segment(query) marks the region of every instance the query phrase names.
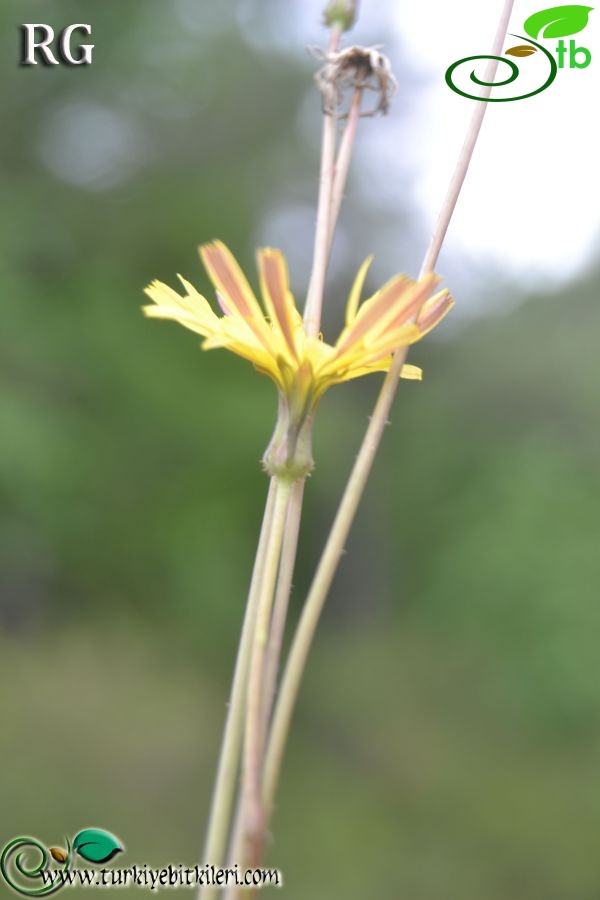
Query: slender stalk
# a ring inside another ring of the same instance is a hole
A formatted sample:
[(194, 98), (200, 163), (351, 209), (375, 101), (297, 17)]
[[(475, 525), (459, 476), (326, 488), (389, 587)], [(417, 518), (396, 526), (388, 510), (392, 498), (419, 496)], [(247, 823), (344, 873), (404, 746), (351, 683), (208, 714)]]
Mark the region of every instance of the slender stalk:
[[(329, 257), (329, 245), (330, 223), (336, 144), (337, 121), (334, 111), (324, 110), (319, 187), (313, 261), (304, 313), (305, 330), (309, 336), (315, 336), (319, 333), (326, 271)], [(328, 52), (335, 52), (339, 44), (341, 33), (339, 26), (334, 26), (331, 31)]]
[[(234, 868), (241, 858), (242, 854), (242, 847), (244, 823), (244, 797), (241, 791), (237, 799), (235, 814), (234, 814), (229, 847), (227, 858), (227, 868)], [(240, 888), (231, 882), (223, 889), (222, 900), (234, 900), (239, 894)]]
[[(264, 566), (266, 550), (270, 537), (276, 488), (276, 481), (271, 479), (257, 549), (235, 666), (211, 807), (207, 834), (202, 863), (220, 866), (224, 859), (232, 805), (239, 764), (248, 669), (250, 660), (260, 585)], [(199, 897), (204, 900), (216, 895), (217, 889), (211, 885), (200, 888)]]
[[(487, 103), (482, 102), (490, 96), (493, 82), (498, 66), (498, 59), (490, 59), (486, 68), (483, 80), (489, 84), (480, 91), (481, 100), (476, 103), (462, 148), (452, 177), (447, 190), (446, 196), (420, 271), (420, 276), (434, 269), (451, 219), (465, 179), (487, 108)], [(497, 28), (491, 52), (492, 56), (498, 56), (502, 49), (515, 0), (505, 0)]]
[[(326, 272), (333, 236), (343, 197), (360, 109), (360, 91), (355, 91), (337, 162), (335, 158), (337, 126), (336, 116), (324, 114), (317, 220), (313, 261), (305, 310), (305, 327), (308, 333), (317, 334), (319, 330)], [(264, 742), (274, 696), (296, 553), (303, 498), (304, 479), (294, 484), (283, 538), (282, 557), (270, 632), (265, 653), (262, 695), (262, 725)], [(233, 863), (240, 858), (245, 834), (248, 828), (264, 837), (264, 817), (259, 809), (261, 765), (256, 766), (258, 747), (249, 709), (246, 721), (248, 744), (248, 757), (244, 768), (243, 783), (231, 832), (228, 858)], [(339, 26), (332, 26), (327, 52), (335, 52), (339, 45), (342, 30)], [(255, 701), (250, 692), (253, 688), (249, 686), (249, 704)], [(228, 889), (226, 896), (235, 895), (234, 889)], [(230, 805), (226, 813), (230, 816)]]
[[(244, 695), (247, 699), (246, 726), (242, 788), (231, 836), (230, 852), (238, 854), (244, 835), (250, 850), (250, 858), (260, 858), (266, 825), (261, 797), (261, 767), (263, 747), (274, 694), (296, 553), (304, 484), (303, 479), (293, 486), (290, 508), (286, 518), (280, 511), (288, 501), (282, 484), (278, 484), (264, 547), (259, 546), (248, 608), (245, 620), (232, 691), (232, 699), (213, 800), (205, 861), (222, 860), (231, 811), (231, 804), (236, 776)], [(335, 228), (341, 205), (360, 113), (362, 91), (357, 88), (352, 99), (348, 119), (336, 161), (337, 120), (334, 114), (324, 114), (319, 194), (313, 263), (304, 317), (306, 332), (315, 336), (319, 330), (326, 272)], [(334, 25), (331, 31), (328, 52), (335, 52), (340, 44), (341, 26)], [(271, 610), (273, 589), (278, 565), (280, 569), (273, 614)], [(247, 659), (250, 636), (253, 630), (251, 661)], [(247, 693), (243, 691), (245, 675), (249, 677)]]
[(265, 826), (261, 794), (262, 766), (264, 746), (263, 721), (263, 692), (266, 652), (276, 579), (278, 571), (289, 500), (293, 484), (289, 480), (277, 479), (269, 541), (264, 557), (263, 570), (255, 617), (251, 659), (249, 665), (246, 704), (245, 736), (242, 767), (242, 789), (244, 808), (243, 818), (245, 851), (241, 861), (255, 866), (261, 857)]
[(280, 657), (292, 585), (292, 581), (297, 552), (305, 479), (300, 479), (293, 484), (289, 503), (278, 577), (270, 629), (265, 667), (265, 676), (263, 688), (263, 730), (266, 738), (276, 689)]
[[(272, 708), (288, 604), (296, 556), (304, 490), (305, 479), (298, 479), (292, 486), (287, 510), (275, 596), (266, 651), (264, 682), (262, 690), (262, 732), (261, 739), (264, 747), (270, 715)], [(246, 805), (245, 791), (241, 790), (238, 796), (233, 822), (230, 832), (230, 840), (227, 858), (227, 866), (232, 869), (243, 857)], [(231, 900), (239, 894), (239, 888), (232, 883), (224, 889), (223, 900)], [(264, 841), (266, 828), (261, 829), (261, 840)], [(262, 765), (259, 769), (259, 776), (262, 769)]]
[[(266, 753), (263, 783), (263, 801), (267, 816), (271, 813), (286, 741), (301, 678), (319, 617), (332, 581), (385, 428), (396, 391), (401, 370), (407, 355), (407, 348), (401, 348), (396, 353), (377, 400), (374, 411), (361, 446), (307, 598), (290, 651), (276, 705)], [(465, 178), (487, 106), (486, 102), (477, 102), (460, 155), (421, 269), (423, 274), (435, 266), (439, 252)], [(514, 0), (506, 0), (501, 15), (492, 52), (496, 56), (501, 50)], [(491, 61), (486, 74), (486, 81), (492, 81), (497, 67), (497, 61)], [(488, 97), (491, 91), (490, 87), (482, 89), (481, 98)]]
[(360, 117), (360, 113), (363, 91), (360, 87), (354, 91), (345, 128), (340, 141), (338, 154), (335, 165), (335, 171), (332, 189), (330, 217), (328, 240), (328, 250), (330, 254), (340, 209), (342, 202), (355, 140), (357, 128)]
[[(266, 737), (274, 699), (282, 644), (297, 550), (299, 530), (302, 508), (305, 479), (300, 479), (294, 483), (289, 503), (277, 582), (267, 650), (263, 691), (263, 741)], [(243, 834), (243, 797), (239, 796), (236, 811), (234, 816), (227, 862), (228, 867), (233, 867), (241, 857)], [(232, 884), (227, 886), (223, 896), (224, 900), (231, 900), (236, 896), (237, 888)]]
[(275, 793), (292, 715), (306, 661), (322, 609), (374, 459), (389, 412), (399, 374), (406, 352), (404, 348), (387, 375), (380, 395), (337, 513), (303, 609), (292, 644), (283, 675), (266, 751), (263, 785), (263, 803), (266, 811), (272, 810)]

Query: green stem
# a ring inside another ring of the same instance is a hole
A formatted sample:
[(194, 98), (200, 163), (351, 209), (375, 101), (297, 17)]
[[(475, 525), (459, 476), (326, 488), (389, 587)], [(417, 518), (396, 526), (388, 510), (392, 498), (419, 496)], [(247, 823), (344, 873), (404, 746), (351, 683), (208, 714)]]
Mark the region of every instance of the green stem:
[[(241, 858), (242, 854), (242, 847), (244, 820), (244, 797), (240, 791), (237, 798), (236, 807), (231, 832), (230, 844), (227, 857), (227, 868), (234, 868)], [(222, 896), (222, 900), (234, 900), (239, 894), (240, 889), (235, 884), (231, 883), (225, 887)]]
[(264, 746), (263, 721), (263, 693), (266, 653), (275, 586), (279, 565), (288, 507), (293, 482), (282, 478), (276, 480), (276, 489), (268, 547), (265, 552), (263, 573), (257, 604), (246, 698), (245, 736), (242, 766), (243, 822), (244, 853), (240, 862), (258, 866), (261, 857), (265, 830), (265, 819), (261, 796), (261, 781)]
[[(274, 699), (282, 644), (292, 580), (296, 557), (305, 479), (300, 479), (294, 482), (289, 503), (272, 615), (265, 667), (265, 675), (263, 693), (263, 741), (266, 736)], [(226, 866), (232, 869), (242, 856), (243, 824), (243, 796), (239, 796), (234, 817)], [(234, 885), (228, 885), (223, 896), (224, 900), (232, 900), (239, 891)]]
[(324, 603), (373, 462), (387, 418), (406, 351), (404, 348), (402, 353), (398, 354), (385, 380), (384, 385), (347, 485), (302, 612), (292, 644), (283, 676), (275, 709), (266, 753), (263, 783), (263, 805), (268, 815), (272, 808), (288, 732), (295, 703), (309, 650)]
[[(257, 608), (266, 552), (270, 537), (276, 488), (276, 481), (272, 479), (270, 485), (264, 513), (237, 655), (231, 691), (212, 800), (202, 864), (223, 865), (234, 792), (238, 773), (247, 680)], [(199, 897), (203, 900), (216, 896), (218, 889), (213, 886), (206, 886), (200, 889)]]
[(276, 690), (282, 644), (284, 635), (297, 551), (305, 483), (305, 479), (298, 479), (293, 485), (288, 508), (281, 558), (267, 648), (263, 697), (263, 731), (266, 736)]

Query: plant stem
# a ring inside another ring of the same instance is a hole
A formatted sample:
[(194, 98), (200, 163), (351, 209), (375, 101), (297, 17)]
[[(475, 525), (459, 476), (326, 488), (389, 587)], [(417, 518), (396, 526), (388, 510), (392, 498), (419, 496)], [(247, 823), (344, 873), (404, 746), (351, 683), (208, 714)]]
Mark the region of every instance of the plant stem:
[[(257, 549), (236, 661), (212, 800), (202, 864), (222, 865), (224, 858), (234, 791), (238, 772), (248, 670), (253, 638), (260, 584), (264, 567), (265, 555), (270, 537), (276, 488), (276, 481), (271, 479)], [(205, 886), (199, 890), (199, 897), (206, 900), (217, 893), (215, 886)]]
[[(275, 689), (296, 553), (304, 487), (304, 478), (293, 485), (271, 482), (240, 642), (216, 783), (212, 803), (204, 861), (219, 864), (223, 859), (231, 815), (231, 808), (238, 766), (244, 704), (246, 700), (246, 728), (242, 788), (231, 836), (230, 853), (237, 854), (245, 837), (250, 847), (250, 857), (260, 858), (266, 828), (261, 789), (262, 756)], [(319, 331), (326, 273), (335, 228), (341, 205), (360, 113), (361, 90), (357, 89), (353, 96), (347, 122), (336, 161), (337, 120), (334, 114), (324, 114), (319, 193), (313, 263), (307, 296), (304, 320), (307, 333), (315, 337)], [(335, 24), (331, 29), (328, 53), (338, 50), (342, 29)], [(273, 615), (271, 609), (274, 583), (280, 565)], [(207, 899), (215, 891), (209, 887), (199, 893)]]
[(241, 862), (256, 866), (261, 859), (265, 828), (261, 793), (262, 765), (264, 746), (263, 721), (263, 692), (266, 652), (276, 579), (278, 571), (289, 500), (293, 482), (278, 477), (276, 487), (268, 546), (265, 551), (262, 577), (257, 602), (246, 698), (245, 734), (242, 771), (243, 821), (244, 853)]
[[(486, 68), (483, 80), (489, 84), (480, 91), (481, 100), (476, 103), (462, 148), (452, 177), (429, 245), (420, 270), (420, 276), (434, 269), (452, 216), (464, 182), (487, 108), (485, 101), (491, 94), (493, 81), (498, 67), (498, 59), (490, 59)], [(497, 28), (491, 52), (492, 56), (498, 56), (502, 49), (515, 0), (505, 0)]]
[[(242, 847), (244, 820), (244, 799), (243, 794), (240, 790), (237, 800), (235, 814), (234, 814), (229, 848), (227, 856), (227, 868), (234, 868), (241, 858), (242, 854)], [(223, 889), (222, 900), (233, 900), (239, 893), (240, 888), (231, 882)]]
[[(266, 737), (274, 698), (282, 643), (297, 549), (305, 480), (300, 478), (293, 485), (289, 503), (283, 542), (268, 643), (263, 693), (263, 741)], [(236, 811), (234, 816), (227, 862), (228, 867), (232, 868), (241, 857), (243, 834), (243, 798), (239, 796)], [(232, 884), (227, 886), (223, 896), (225, 900), (231, 900), (236, 896), (237, 888)]]
[[(336, 144), (337, 120), (334, 111), (324, 109), (317, 217), (314, 246), (313, 264), (310, 277), (304, 313), (305, 330), (309, 336), (313, 337), (319, 334), (326, 271), (329, 257), (329, 245), (330, 223)], [(340, 42), (341, 31), (338, 26), (334, 26), (331, 31), (328, 49), (329, 54), (336, 51)]]
[(265, 668), (265, 676), (263, 690), (263, 732), (266, 738), (276, 689), (282, 643), (284, 634), (297, 550), (304, 491), (305, 479), (299, 479), (293, 485), (289, 503), (281, 555), (280, 566), (271, 621)]
[(353, 95), (345, 128), (340, 141), (338, 154), (335, 165), (335, 171), (332, 189), (329, 230), (328, 237), (328, 253), (330, 253), (348, 174), (360, 113), (363, 92), (362, 88), (356, 88)]
[[(255, 729), (256, 704), (260, 702), (263, 747), (273, 701), (296, 553), (305, 479), (294, 484), (284, 531), (281, 565), (269, 638), (267, 644), (264, 663), (257, 656), (253, 677), (257, 683), (261, 676), (260, 668), (264, 665), (264, 684), (261, 695), (251, 695), (255, 685), (248, 685), (248, 707), (246, 719), (247, 758), (244, 765), (243, 785), (232, 829), (229, 856), (233, 860), (240, 854), (246, 828), (245, 815), (251, 815), (250, 832), (259, 830), (263, 841), (265, 828), (257, 802), (262, 806), (260, 798), (261, 761), (256, 762), (260, 747)], [(305, 330), (315, 336), (319, 331), (325, 279), (333, 235), (343, 196), (358, 119), (360, 99), (358, 90), (354, 96), (337, 163), (335, 159), (337, 124), (335, 116), (324, 114), (319, 192), (313, 262), (305, 310)], [(217, 851), (220, 860), (223, 856), (231, 811), (244, 702), (243, 683), (249, 669), (247, 640), (254, 627), (259, 631), (253, 595), (252, 622), (247, 611), (243, 630), (244, 652), (242, 661), (238, 656), (231, 705), (212, 807), (205, 861), (210, 860)], [(255, 569), (258, 578), (253, 579), (254, 593), (264, 595), (265, 571), (264, 558), (258, 570), (258, 554)], [(341, 38), (341, 27), (335, 26), (331, 29), (328, 52), (336, 52)], [(235, 748), (235, 767), (232, 773), (230, 760)], [(242, 708), (236, 704), (233, 717), (234, 696), (237, 701), (240, 695)], [(239, 692), (235, 690), (237, 675), (242, 683)], [(254, 807), (254, 814), (246, 811)], [(253, 703), (252, 717), (249, 709)]]
[[(288, 658), (275, 708), (266, 752), (263, 782), (263, 804), (267, 815), (271, 814), (286, 741), (293, 711), (308, 653), (325, 600), (332, 581), (386, 425), (397, 387), (401, 370), (407, 355), (407, 348), (402, 347), (395, 353), (391, 367), (385, 379), (322, 555), (301, 616)], [(478, 101), (430, 243), (421, 270), (422, 275), (434, 267), (468, 169), (487, 106), (485, 102)], [(514, 0), (505, 1), (492, 51), (496, 56), (501, 50)], [(493, 79), (498, 63), (494, 61), (488, 66), (486, 82)], [(490, 96), (491, 86), (481, 91), (481, 98)]]

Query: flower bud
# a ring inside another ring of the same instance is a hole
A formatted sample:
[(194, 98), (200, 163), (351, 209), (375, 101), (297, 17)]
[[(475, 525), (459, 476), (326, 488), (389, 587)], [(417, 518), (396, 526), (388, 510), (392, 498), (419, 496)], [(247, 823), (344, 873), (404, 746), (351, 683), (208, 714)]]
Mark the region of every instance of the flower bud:
[(346, 31), (352, 28), (356, 20), (358, 0), (330, 0), (324, 12), (324, 22), (329, 27), (338, 26), (342, 31)]

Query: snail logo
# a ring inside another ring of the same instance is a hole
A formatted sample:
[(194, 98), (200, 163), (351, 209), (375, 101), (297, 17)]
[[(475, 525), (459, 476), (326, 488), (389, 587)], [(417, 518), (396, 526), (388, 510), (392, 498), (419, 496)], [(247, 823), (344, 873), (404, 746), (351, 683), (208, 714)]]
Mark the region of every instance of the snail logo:
[[(69, 870), (75, 854), (88, 862), (100, 864), (110, 861), (116, 854), (124, 849), (116, 837), (103, 829), (89, 828), (78, 833), (72, 842), (65, 838), (66, 849), (59, 847), (46, 848), (39, 840), (29, 837), (20, 837), (12, 839), (4, 848), (0, 856), (0, 871), (5, 881), (15, 892), (28, 897), (36, 897), (47, 896), (56, 892), (69, 883), (69, 878), (59, 876)], [(57, 865), (50, 865), (50, 856)]]
[[(592, 55), (588, 48), (576, 45), (575, 40), (570, 39), (568, 47), (562, 39), (580, 32), (587, 26), (589, 13), (593, 8), (580, 5), (563, 5), (542, 10), (528, 17), (523, 26), (527, 36), (512, 34), (510, 36), (526, 42), (512, 47), (505, 51), (505, 56), (477, 55), (461, 59), (449, 66), (445, 74), (446, 83), (455, 92), (466, 98), (489, 102), (506, 102), (528, 98), (540, 93), (550, 86), (556, 77), (559, 68), (565, 68), (565, 58), (567, 58), (569, 67), (578, 69), (587, 68), (591, 61)], [(455, 73), (459, 66), (481, 60), (497, 60), (509, 66), (512, 73), (502, 81), (494, 82), (487, 82), (477, 77), (473, 70), (470, 74), (470, 81), (481, 87), (502, 87), (513, 83), (520, 74), (517, 64), (504, 56), (521, 57), (531, 57), (539, 51), (544, 55), (549, 65), (549, 74), (541, 86), (514, 97), (481, 97), (458, 87), (454, 81)], [(555, 50), (556, 56), (541, 44), (536, 42), (538, 38), (549, 39), (560, 38)]]

